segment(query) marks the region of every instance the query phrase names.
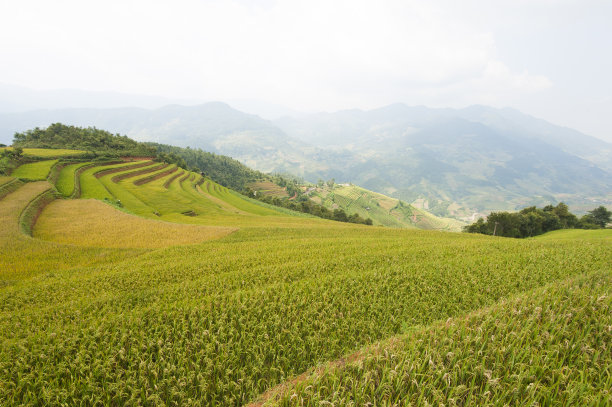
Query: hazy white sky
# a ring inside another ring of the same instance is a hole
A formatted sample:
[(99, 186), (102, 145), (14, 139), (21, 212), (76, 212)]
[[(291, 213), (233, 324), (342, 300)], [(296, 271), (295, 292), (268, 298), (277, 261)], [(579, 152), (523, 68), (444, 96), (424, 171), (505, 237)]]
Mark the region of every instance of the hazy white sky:
[(40, 89), (67, 88), (127, 92), (206, 100), (255, 99), (279, 104), (298, 110), (312, 111), (378, 107), (394, 102), (435, 107), (461, 107), (473, 104), (515, 107), (527, 113), (612, 141), (612, 0), (468, 0), (278, 1), (184, 0), (166, 1), (0, 0), (0, 82)]

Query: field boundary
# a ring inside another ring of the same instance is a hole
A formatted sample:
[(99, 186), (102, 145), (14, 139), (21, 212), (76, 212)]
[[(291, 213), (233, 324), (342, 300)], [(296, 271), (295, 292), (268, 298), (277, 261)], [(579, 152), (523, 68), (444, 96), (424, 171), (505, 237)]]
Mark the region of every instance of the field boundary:
[[(129, 169), (135, 169), (147, 166), (152, 164), (151, 162), (147, 161), (140, 164), (135, 165), (131, 165), (127, 164), (125, 166), (109, 169), (99, 171), (93, 174), (96, 179), (98, 179), (106, 175), (119, 172), (125, 171)], [(111, 165), (123, 163), (125, 161), (118, 161), (116, 162), (110, 162), (104, 165)]]
[(22, 211), (19, 217), (19, 224), (21, 232), (31, 237), (36, 222), (42, 211), (46, 206), (57, 198), (57, 196), (53, 189), (49, 188), (32, 199), (25, 207)]
[(56, 162), (51, 168), (47, 177), (47, 179), (51, 184), (55, 186), (59, 177), (61, 171), (65, 166), (69, 165), (69, 163), (61, 161)]
[(156, 171), (161, 170), (169, 166), (169, 164), (160, 164), (156, 166), (150, 166), (141, 170), (133, 171), (118, 175), (111, 178), (111, 182), (117, 183), (125, 179), (132, 178), (137, 176), (147, 174)]
[(262, 407), (276, 401), (288, 391), (309, 380), (315, 380), (326, 372), (341, 369), (349, 364), (354, 364), (366, 358), (382, 354), (384, 352), (392, 352), (413, 335), (415, 331), (428, 332), (444, 326), (448, 327), (454, 323), (464, 323), (505, 307), (519, 303), (526, 299), (539, 297), (539, 294), (560, 287), (568, 287), (581, 281), (585, 281), (594, 276), (603, 275), (603, 271), (592, 271), (585, 273), (571, 276), (543, 284), (524, 291), (517, 292), (494, 303), (483, 307), (471, 310), (466, 313), (443, 319), (438, 319), (426, 325), (417, 325), (408, 332), (400, 333), (364, 346), (339, 358), (323, 362), (270, 388), (259, 395), (252, 401), (244, 406), (249, 407)]
[(91, 164), (85, 165), (77, 169), (74, 174), (74, 186), (73, 191), (69, 198), (72, 199), (76, 199), (80, 198), (81, 194), (81, 188), (80, 177), (83, 172), (88, 169), (94, 167), (98, 164), (92, 163)]
[(174, 180), (184, 174), (185, 171), (184, 170), (174, 175), (163, 184), (164, 188), (169, 189), (170, 187), (170, 186)]
[(21, 186), (25, 183), (21, 180), (17, 178), (14, 179), (9, 181), (10, 182), (5, 183), (0, 186), (0, 200), (2, 199), (9, 194), (15, 191)]
[(188, 178), (189, 178), (190, 174), (188, 171), (187, 174), (183, 177), (179, 179), (179, 183), (183, 184), (182, 183)]
[(134, 185), (139, 186), (162, 178), (177, 171), (179, 167), (175, 167), (168, 170), (136, 180), (133, 183)]

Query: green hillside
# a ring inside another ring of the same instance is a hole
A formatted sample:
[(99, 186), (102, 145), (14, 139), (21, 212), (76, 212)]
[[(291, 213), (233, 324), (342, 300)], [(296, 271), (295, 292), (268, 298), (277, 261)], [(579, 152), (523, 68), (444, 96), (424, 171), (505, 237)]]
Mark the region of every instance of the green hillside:
[(350, 184), (322, 185), (308, 189), (307, 194), (312, 201), (321, 204), (330, 209), (342, 209), (349, 213), (356, 213), (364, 218), (371, 218), (375, 225), (379, 225), (391, 227), (403, 227), (412, 228), (416, 227), (421, 229), (432, 230), (460, 231), (464, 223), (455, 219), (438, 217), (424, 210), (420, 209), (396, 199)]
[[(549, 237), (519, 240), (479, 235), (359, 225), (330, 221), (270, 206), (243, 196), (195, 172), (177, 168), (175, 164), (139, 159), (132, 161), (57, 163), (46, 181), (0, 177), (0, 358), (0, 405), (113, 405), (236, 406), (265, 402), (287, 405), (480, 405), (485, 404), (610, 405), (610, 317), (612, 240), (596, 235)], [(376, 202), (394, 218), (408, 209), (355, 188), (338, 187), (327, 192), (355, 209)]]

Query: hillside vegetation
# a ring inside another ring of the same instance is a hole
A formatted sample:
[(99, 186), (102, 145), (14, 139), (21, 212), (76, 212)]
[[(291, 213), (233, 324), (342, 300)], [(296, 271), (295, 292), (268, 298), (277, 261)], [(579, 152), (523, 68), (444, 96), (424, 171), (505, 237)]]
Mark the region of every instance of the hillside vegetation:
[(0, 134), (11, 134), (17, 129), (48, 125), (57, 121), (86, 126), (92, 125), (136, 138), (208, 151), (229, 156), (254, 169), (268, 173), (288, 173), (312, 182), (334, 178), (339, 183), (352, 183), (412, 204), (418, 201), (426, 204), (423, 208), (438, 216), (450, 216), (472, 222), (473, 213), (487, 214), (491, 211), (515, 211), (527, 206), (566, 202), (574, 212), (583, 213), (595, 206), (603, 205), (612, 208), (612, 144), (529, 116), (515, 110), (476, 106), (460, 109), (441, 109), (395, 104), (371, 110), (352, 110), (287, 117), (273, 122), (237, 110), (223, 103), (213, 102), (195, 106), (167, 106), (157, 109), (122, 108), (118, 109), (70, 109), (19, 113), (2, 115)]
[[(608, 367), (610, 363), (610, 268), (612, 253), (610, 239), (543, 238), (519, 240), (479, 235), (365, 226), (329, 221), (271, 206), (245, 197), (197, 173), (177, 169), (173, 164), (139, 160), (131, 162), (84, 163), (83, 167), (63, 166), (56, 179), (73, 178), (72, 194), (95, 199), (53, 201), (57, 194), (49, 181), (20, 182), (0, 199), (0, 242), (0, 398), (6, 405), (242, 405), (259, 400), (289, 404), (390, 405), (397, 403), (511, 403), (517, 399), (553, 404), (610, 404)], [(312, 370), (327, 363), (338, 370), (331, 379)], [(315, 372), (310, 388), (295, 378), (305, 372)], [(336, 361), (343, 359), (356, 362), (357, 368)], [(0, 188), (16, 182), (8, 178)], [(266, 396), (271, 390), (281, 398)], [(353, 357), (359, 350), (365, 357)]]
[[(2, 172), (10, 173), (13, 167), (19, 166), (16, 177), (28, 179), (44, 179), (48, 170), (45, 165), (54, 166), (56, 162), (47, 161), (30, 163), (31, 159), (24, 157), (26, 152), (40, 154), (32, 159), (44, 160), (56, 152), (56, 156), (67, 157), (78, 151), (84, 151), (75, 161), (81, 161), (94, 158), (98, 161), (111, 160), (129, 156), (135, 157), (146, 156), (158, 161), (176, 165), (163, 170), (173, 173), (179, 169), (189, 169), (223, 186), (278, 207), (305, 213), (326, 219), (362, 224), (371, 224), (372, 220), (364, 212), (345, 208), (326, 206), (302, 196), (297, 202), (292, 200), (302, 193), (296, 178), (265, 174), (251, 169), (232, 158), (203, 151), (199, 149), (183, 148), (155, 143), (141, 143), (124, 136), (116, 135), (94, 128), (82, 128), (55, 123), (46, 128), (38, 128), (15, 134), (14, 145), (19, 152), (19, 157), (13, 158)], [(426, 221), (418, 222), (415, 215), (413, 225), (427, 229), (437, 229), (459, 230), (456, 222), (436, 218), (421, 210), (417, 219)], [(273, 193), (275, 199), (266, 199), (267, 193), (256, 195), (251, 188), (255, 185), (275, 185), (291, 193), (290, 199), (277, 199), (279, 195)], [(58, 190), (65, 196), (69, 196), (73, 190), (72, 175), (68, 175), (58, 167), (55, 171), (54, 175)], [(85, 185), (82, 196), (100, 198), (104, 191), (92, 194), (88, 189), (101, 187)], [(58, 146), (63, 145), (84, 150), (60, 150), (44, 149), (31, 147)], [(75, 170), (83, 166), (83, 162), (72, 164), (65, 162), (60, 166), (69, 166)], [(394, 226), (405, 227), (409, 223), (395, 222)], [(161, 177), (161, 174), (153, 173), (151, 177)], [(389, 225), (389, 222), (382, 221), (377, 224)], [(40, 168), (39, 174), (35, 172), (35, 168)], [(446, 227), (452, 222), (453, 227)], [(28, 175), (32, 170), (34, 175)], [(110, 199), (110, 194), (104, 196)]]
[(98, 129), (94, 127), (82, 128), (74, 126), (67, 126), (60, 123), (54, 123), (45, 128), (41, 128), (37, 127), (31, 130), (15, 133), (13, 140), (13, 146), (25, 148), (58, 149), (70, 149), (85, 150), (95, 152), (104, 152), (116, 154), (150, 156), (154, 154), (154, 150), (125, 136)]
[(474, 223), (463, 228), (466, 232), (517, 238), (534, 237), (552, 231), (560, 229), (592, 229), (605, 228), (608, 223), (612, 222), (612, 212), (601, 206), (590, 211), (580, 218), (568, 211), (568, 206), (560, 202), (557, 206), (548, 205), (543, 208), (527, 207), (518, 212), (511, 213), (507, 212), (492, 212), (486, 219), (480, 218)]
[(371, 218), (375, 225), (379, 225), (391, 227), (406, 227), (411, 228), (416, 227), (428, 230), (460, 231), (464, 223), (454, 219), (437, 217), (424, 210), (420, 209), (394, 198), (370, 191), (351, 184), (325, 184), (321, 183), (316, 187), (307, 189), (307, 196), (314, 202), (331, 209), (342, 209), (348, 213), (356, 213), (365, 218)]

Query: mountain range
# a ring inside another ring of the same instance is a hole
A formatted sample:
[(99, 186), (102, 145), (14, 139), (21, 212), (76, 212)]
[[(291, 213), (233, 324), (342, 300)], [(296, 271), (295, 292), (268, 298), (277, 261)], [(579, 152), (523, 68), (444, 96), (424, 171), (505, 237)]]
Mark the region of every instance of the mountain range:
[(286, 117), (272, 121), (239, 111), (224, 103), (212, 102), (193, 106), (170, 105), (155, 109), (137, 108), (76, 108), (0, 113), (0, 142), (9, 144), (15, 132), (59, 122), (81, 126), (92, 126), (127, 135), (140, 141), (151, 141), (201, 149), (230, 156), (256, 169), (266, 172), (290, 173), (312, 182), (334, 178), (336, 182), (349, 182), (423, 207), (438, 215), (469, 219), (476, 213), (485, 213), (492, 210), (511, 210), (530, 205), (539, 205), (563, 201), (579, 212), (601, 204), (612, 204), (612, 145), (596, 138), (528, 116), (516, 110), (476, 106), (460, 109), (437, 109), (396, 104), (373, 110), (353, 110)]

